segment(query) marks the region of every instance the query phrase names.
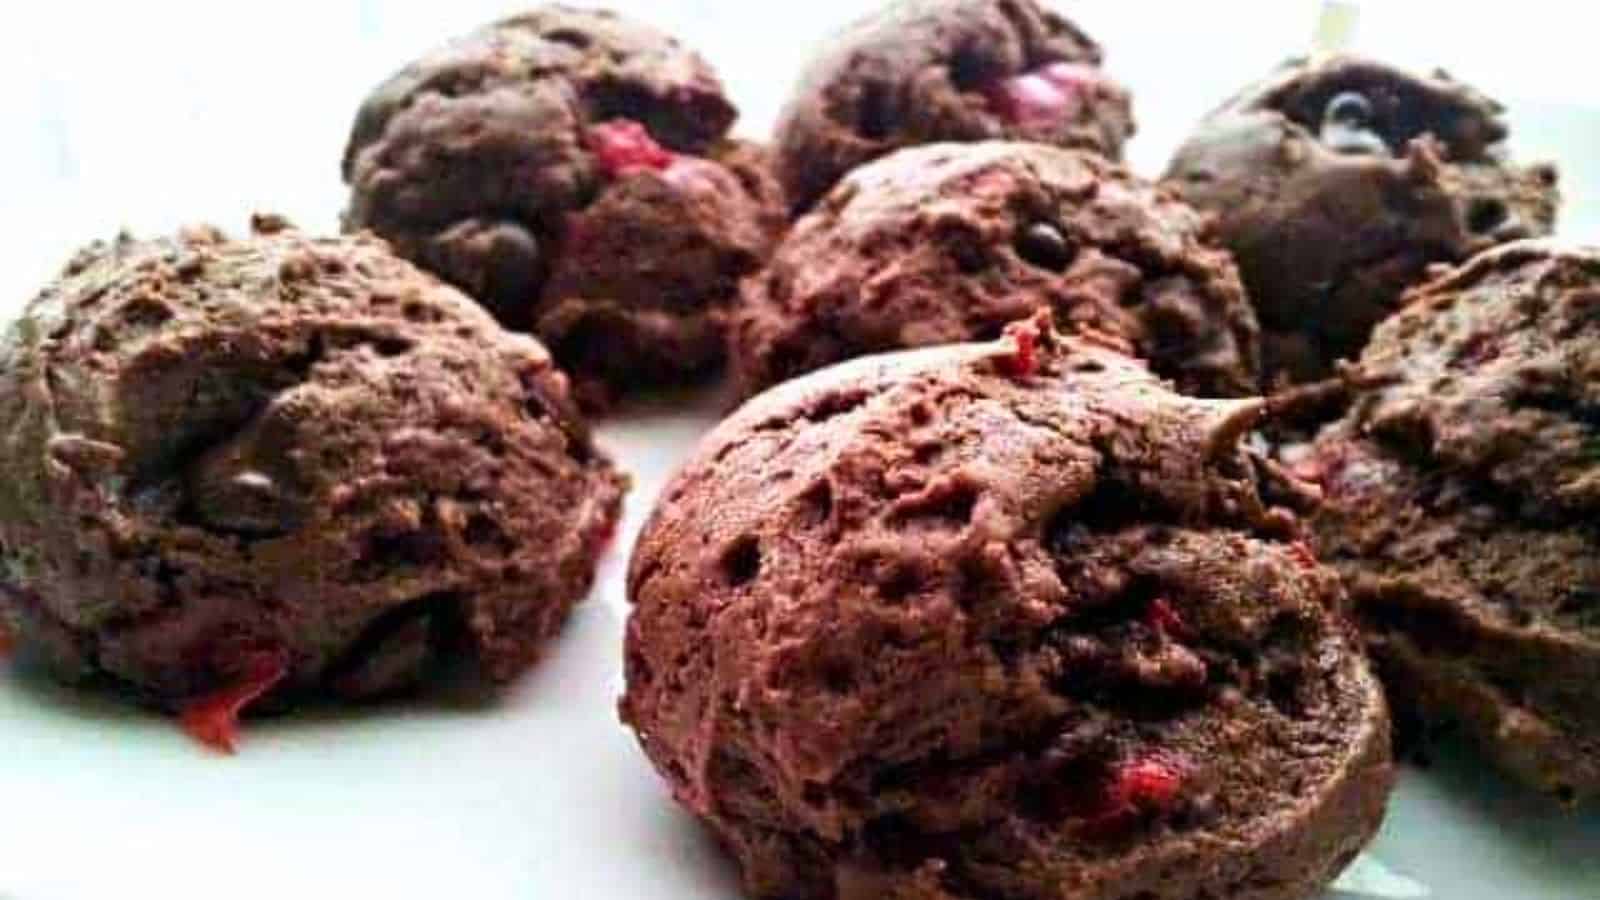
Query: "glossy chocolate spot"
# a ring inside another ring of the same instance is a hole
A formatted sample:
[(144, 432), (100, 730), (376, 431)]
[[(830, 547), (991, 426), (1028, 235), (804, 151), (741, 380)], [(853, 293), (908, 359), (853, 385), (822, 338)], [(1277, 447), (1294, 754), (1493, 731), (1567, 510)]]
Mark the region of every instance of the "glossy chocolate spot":
[(1504, 201), (1494, 197), (1479, 197), (1473, 199), (1468, 206), (1467, 225), (1472, 232), (1479, 234), (1488, 234), (1495, 233), (1511, 219), (1511, 212)]
[(1355, 91), (1344, 91), (1334, 96), (1326, 107), (1320, 133), (1321, 142), (1336, 152), (1343, 154), (1389, 154), (1389, 146), (1374, 128), (1375, 113), (1371, 101), (1362, 93)]
[(1076, 250), (1059, 228), (1049, 223), (1037, 222), (1026, 226), (1018, 233), (1015, 243), (1016, 251), (1021, 258), (1030, 264), (1040, 268), (1058, 272), (1065, 271), (1075, 258)]

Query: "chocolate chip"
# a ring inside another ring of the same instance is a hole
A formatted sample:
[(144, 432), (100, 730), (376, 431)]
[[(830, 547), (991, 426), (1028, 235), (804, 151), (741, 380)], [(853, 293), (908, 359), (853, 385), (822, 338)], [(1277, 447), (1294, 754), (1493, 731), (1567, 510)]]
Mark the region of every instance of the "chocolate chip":
[(1357, 91), (1345, 91), (1334, 96), (1329, 102), (1325, 110), (1324, 123), (1337, 123), (1351, 128), (1370, 129), (1374, 113), (1372, 105), (1366, 96)]
[(1031, 265), (1056, 272), (1065, 271), (1075, 258), (1076, 250), (1059, 228), (1049, 223), (1037, 222), (1023, 228), (1016, 237), (1015, 245), (1018, 255)]
[(1345, 91), (1334, 96), (1326, 106), (1319, 136), (1324, 145), (1341, 154), (1387, 154), (1389, 150), (1387, 143), (1374, 129), (1375, 113), (1371, 102), (1365, 95), (1355, 91)]
[(288, 483), (289, 475), (280, 476), (270, 461), (263, 461), (258, 439), (246, 436), (218, 446), (201, 458), (187, 475), (188, 513), (197, 524), (227, 532), (260, 537), (286, 534), (298, 528), (308, 514), (305, 498)]
[(1496, 232), (1510, 217), (1510, 211), (1505, 202), (1496, 197), (1477, 197), (1470, 202), (1467, 213), (1467, 226), (1473, 232), (1479, 234), (1488, 234)]

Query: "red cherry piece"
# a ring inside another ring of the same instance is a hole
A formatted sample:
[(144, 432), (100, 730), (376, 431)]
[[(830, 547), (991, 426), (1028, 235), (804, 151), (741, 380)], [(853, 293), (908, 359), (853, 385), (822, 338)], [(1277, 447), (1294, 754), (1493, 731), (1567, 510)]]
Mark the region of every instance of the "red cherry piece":
[(1035, 374), (1038, 370), (1038, 359), (1037, 346), (1039, 339), (1039, 324), (1033, 320), (1024, 320), (1007, 326), (1004, 335), (1014, 343), (1015, 350), (1012, 355), (1001, 357), (1002, 367), (1006, 374), (1016, 377), (1025, 377)]
[(1004, 118), (1019, 125), (1045, 124), (1069, 118), (1079, 110), (1085, 97), (1105, 80), (1100, 72), (1093, 67), (1074, 63), (1059, 62), (997, 82), (986, 91), (992, 107)]
[(1107, 794), (1113, 805), (1124, 809), (1130, 807), (1146, 810), (1165, 811), (1172, 808), (1182, 789), (1183, 775), (1177, 766), (1165, 760), (1153, 757), (1124, 763), (1115, 772)]
[(603, 171), (610, 177), (615, 178), (640, 170), (664, 171), (674, 162), (675, 155), (661, 146), (640, 123), (623, 118), (592, 126), (588, 131), (587, 141), (590, 149), (596, 156)]
[(8, 656), (14, 650), (15, 644), (15, 637), (3, 621), (0, 621), (0, 657)]
[(188, 703), (180, 713), (180, 725), (194, 739), (219, 752), (231, 754), (236, 751), (239, 735), (239, 717), (248, 706), (261, 698), (286, 677), (288, 668), (284, 654), (262, 652), (247, 660), (244, 673), (236, 684)]

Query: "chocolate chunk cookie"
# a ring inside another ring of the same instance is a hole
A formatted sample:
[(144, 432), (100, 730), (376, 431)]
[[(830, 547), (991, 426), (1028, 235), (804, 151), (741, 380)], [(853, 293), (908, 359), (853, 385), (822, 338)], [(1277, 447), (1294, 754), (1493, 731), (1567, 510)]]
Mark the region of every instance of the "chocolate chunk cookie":
[(1235, 397), (1257, 391), (1257, 327), (1231, 258), (1213, 242), (1204, 218), (1173, 196), (1093, 154), (1022, 143), (936, 144), (903, 150), (853, 172), (823, 203), (796, 224), (763, 273), (747, 281), (731, 335), (734, 373), (743, 395), (841, 359), (890, 349), (994, 338), (1005, 324), (1047, 307), (1065, 324), (1091, 326), (1122, 338), (1186, 393)]
[(0, 616), (68, 678), (104, 676), (163, 706), (188, 709), (200, 697), (243, 705), (261, 694), (371, 696), (411, 685), (441, 656), (469, 656), (494, 678), (510, 678), (531, 662), (590, 582), (597, 556), (617, 518), (625, 481), (594, 445), (546, 351), (532, 339), (506, 333), (464, 296), (397, 258), (375, 238), (309, 239), (275, 218), (258, 218), (254, 235), (236, 241), (205, 227), (168, 240), (99, 242), (80, 253), (0, 340)]
[(1460, 722), (1500, 766), (1525, 783), (1571, 803), (1600, 796), (1600, 442), (1600, 252), (1526, 241), (1487, 253), (1409, 295), (1405, 309), (1378, 328), (1359, 366), (1393, 383), (1360, 399), (1344, 419), (1325, 431), (1297, 466), (1322, 482), (1328, 499), (1315, 524), (1321, 551), (1344, 575), (1399, 712), (1414, 720)]
[(723, 359), (725, 310), (741, 277), (760, 266), (784, 220), (784, 201), (762, 150), (723, 139), (737, 114), (705, 61), (663, 33), (604, 12), (547, 6), (482, 28), (405, 67), (373, 92), (356, 117), (342, 169), (351, 189), (346, 228), (371, 230), (390, 241), (399, 252), (469, 292), (508, 326), (535, 331), (578, 382), (581, 394), (598, 402), (631, 387), (691, 380), (717, 368)]
[(751, 896), (834, 900), (1024, 898), (1302, 898), (1312, 896), (1362, 847), (1378, 825), (1392, 781), (1385, 702), (1342, 616), (1339, 579), (1296, 543), (1297, 517), (1276, 501), (1305, 493), (1235, 443), (1264, 410), (1262, 400), (1196, 400), (1172, 393), (1132, 359), (1023, 322), (997, 344), (949, 346), (862, 359), (787, 383), (752, 401), (710, 434), (664, 494), (632, 557), (623, 715), (680, 803), (709, 823), (739, 860)]
[(1499, 104), (1441, 72), (1420, 77), (1371, 60), (1339, 56), (1291, 61), (1260, 84), (1249, 87), (1206, 118), (1173, 159), (1167, 176), (1195, 206), (1217, 215), (1222, 238), (1235, 255), (1262, 325), (1265, 369), (1278, 383), (1326, 378), (1337, 360), (1357, 357), (1375, 325), (1394, 310), (1403, 291), (1423, 279), (1429, 264), (1460, 261), (1493, 244), (1551, 233), (1558, 203), (1556, 170), (1550, 165), (1519, 166), (1507, 161), (1504, 143), (1508, 135)]
[(777, 168), (794, 213), (806, 211), (849, 170), (901, 147), (934, 142), (1017, 139), (1091, 150), (1115, 159), (1134, 130), (1129, 93), (1101, 71), (1101, 48), (1074, 25), (1031, 0), (896, 0), (826, 41), (824, 50), (810, 63), (780, 118), (776, 141)]

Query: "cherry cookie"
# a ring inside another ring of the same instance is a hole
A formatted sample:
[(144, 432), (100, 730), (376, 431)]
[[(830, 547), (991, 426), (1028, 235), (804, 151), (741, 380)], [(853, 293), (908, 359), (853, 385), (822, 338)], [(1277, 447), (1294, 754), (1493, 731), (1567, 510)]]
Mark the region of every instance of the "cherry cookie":
[(1134, 130), (1129, 93), (1100, 70), (1101, 48), (1073, 24), (1031, 0), (897, 0), (856, 23), (825, 43), (825, 50), (809, 64), (779, 120), (776, 142), (777, 169), (795, 213), (808, 209), (849, 170), (901, 147), (942, 141), (1025, 140), (1094, 151), (1116, 160)]
[(1022, 142), (940, 143), (904, 149), (855, 170), (793, 227), (762, 272), (746, 281), (731, 333), (733, 371), (741, 396), (828, 364), (869, 353), (934, 344), (991, 339), (1007, 324), (1042, 309), (1052, 310), (1064, 327), (1092, 328), (1123, 341), (1186, 394), (1242, 397), (1258, 390), (1257, 326), (1231, 257), (1216, 243), (1205, 218), (1164, 188), (1143, 181), (1096, 154)]
[(104, 680), (177, 712), (197, 737), (228, 747), (235, 718), (248, 706), (321, 696), (365, 698), (409, 688), (431, 677), (439, 661), (470, 659), (492, 678), (510, 679), (535, 659), (590, 583), (597, 559), (617, 519), (626, 480), (593, 444), (562, 376), (536, 340), (506, 332), (465, 296), (397, 257), (371, 236), (312, 240), (275, 217), (258, 217), (253, 235), (233, 240), (210, 228), (191, 228), (174, 238), (96, 243), (27, 306), (0, 343), (0, 620), (9, 620), (22, 647), (41, 656), (64, 678)]
[(1197, 400), (1175, 394), (1136, 362), (1113, 350), (1057, 336), (1037, 320), (1018, 323), (1002, 340), (867, 357), (785, 383), (751, 401), (709, 435), (666, 490), (632, 555), (623, 716), (681, 804), (710, 824), (740, 863), (751, 896), (824, 900), (973, 900), (993, 897), (1302, 900), (1316, 895), (1375, 833), (1392, 783), (1388, 717), (1379, 687), (1342, 615), (1339, 579), (1300, 545), (1295, 512), (1309, 493), (1237, 445), (1267, 408), (1262, 400)]
[(629, 389), (691, 380), (717, 369), (723, 358), (725, 316), (740, 278), (759, 267), (783, 222), (783, 203), (762, 149), (725, 138), (737, 114), (709, 65), (671, 37), (608, 13), (552, 5), (487, 26), (407, 66), (374, 91), (357, 115), (342, 167), (351, 192), (346, 228), (371, 230), (390, 241), (399, 252), (469, 292), (508, 326), (535, 331), (578, 382), (581, 398), (596, 406)]

